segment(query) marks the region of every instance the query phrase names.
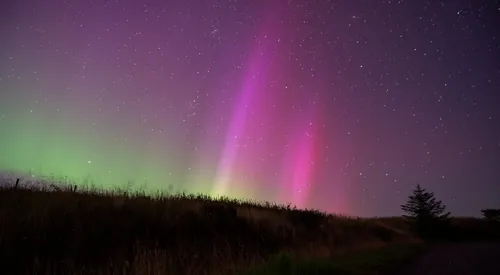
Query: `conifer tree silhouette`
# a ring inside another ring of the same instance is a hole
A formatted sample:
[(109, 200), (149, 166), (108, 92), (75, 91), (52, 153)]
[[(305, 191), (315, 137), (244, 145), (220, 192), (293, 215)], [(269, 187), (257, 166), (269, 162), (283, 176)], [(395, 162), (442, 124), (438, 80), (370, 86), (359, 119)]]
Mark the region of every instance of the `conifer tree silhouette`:
[(405, 218), (412, 223), (420, 237), (429, 237), (436, 236), (443, 232), (444, 226), (449, 219), (450, 213), (445, 211), (446, 207), (441, 200), (436, 199), (433, 192), (430, 192), (418, 185), (410, 196), (405, 204), (401, 205), (401, 209), (406, 213)]

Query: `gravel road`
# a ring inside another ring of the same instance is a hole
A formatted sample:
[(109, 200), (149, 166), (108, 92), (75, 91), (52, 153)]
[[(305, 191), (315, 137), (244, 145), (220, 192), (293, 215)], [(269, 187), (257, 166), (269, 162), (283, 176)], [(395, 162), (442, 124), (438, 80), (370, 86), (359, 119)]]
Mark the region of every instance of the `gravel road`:
[(399, 275), (500, 275), (500, 243), (458, 243), (456, 244), (441, 244), (433, 246), (430, 250), (418, 259)]

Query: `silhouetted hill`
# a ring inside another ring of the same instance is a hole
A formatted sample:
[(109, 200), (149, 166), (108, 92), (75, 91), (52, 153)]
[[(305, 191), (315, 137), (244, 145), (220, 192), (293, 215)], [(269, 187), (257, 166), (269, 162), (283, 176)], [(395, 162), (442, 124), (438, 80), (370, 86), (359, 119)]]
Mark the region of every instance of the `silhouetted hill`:
[[(409, 230), (408, 225), (400, 218), (381, 218), (365, 219), (332, 215), (313, 210), (301, 210), (288, 206), (224, 199), (217, 200), (201, 195), (146, 196), (140, 193), (132, 194), (93, 190), (76, 190), (46, 183), (38, 187), (20, 184), (15, 189), (15, 183), (3, 181), (0, 190), (0, 257), (4, 263), (2, 274), (232, 274), (263, 263), (284, 253), (293, 259), (327, 259), (345, 252), (381, 247), (389, 245), (414, 243), (419, 241)], [(476, 219), (455, 219), (455, 225), (461, 229), (453, 233), (454, 240), (477, 238), (496, 238), (490, 223)]]

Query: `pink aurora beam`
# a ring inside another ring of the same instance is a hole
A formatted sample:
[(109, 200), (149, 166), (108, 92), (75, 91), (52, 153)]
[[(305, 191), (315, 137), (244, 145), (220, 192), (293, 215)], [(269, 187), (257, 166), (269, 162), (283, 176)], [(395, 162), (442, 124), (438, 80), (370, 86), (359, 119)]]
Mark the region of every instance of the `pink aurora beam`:
[(316, 159), (316, 144), (318, 143), (317, 136), (317, 122), (313, 120), (316, 117), (312, 115), (307, 117), (308, 119), (304, 120), (302, 124), (298, 126), (288, 149), (288, 161), (285, 162), (282, 181), (284, 184), (282, 187), (286, 197), (284, 200), (291, 203), (299, 208), (305, 208), (308, 204), (308, 200), (312, 184), (312, 178), (315, 166), (314, 160)]
[[(263, 43), (266, 39), (266, 33), (261, 33), (259, 43), (256, 42), (254, 49), (250, 57), (250, 64), (246, 73), (239, 98), (233, 110), (233, 115), (228, 128), (220, 160), (219, 161), (214, 184), (211, 194), (214, 196), (225, 196), (228, 192), (234, 171), (237, 158), (239, 154), (238, 150), (238, 146), (245, 132), (249, 126), (249, 117), (252, 111), (258, 107), (263, 98), (261, 83), (263, 85), (267, 77), (268, 66), (266, 61), (267, 43)], [(267, 28), (262, 29), (269, 32), (269, 25)]]

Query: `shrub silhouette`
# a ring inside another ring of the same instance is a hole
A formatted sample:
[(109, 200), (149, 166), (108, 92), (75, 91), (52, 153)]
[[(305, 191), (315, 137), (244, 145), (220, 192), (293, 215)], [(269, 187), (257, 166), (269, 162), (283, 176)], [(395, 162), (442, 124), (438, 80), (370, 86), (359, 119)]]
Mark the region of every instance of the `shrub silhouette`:
[(482, 209), (481, 211), (483, 214), (483, 216), (485, 219), (493, 221), (494, 220), (500, 221), (500, 209)]

